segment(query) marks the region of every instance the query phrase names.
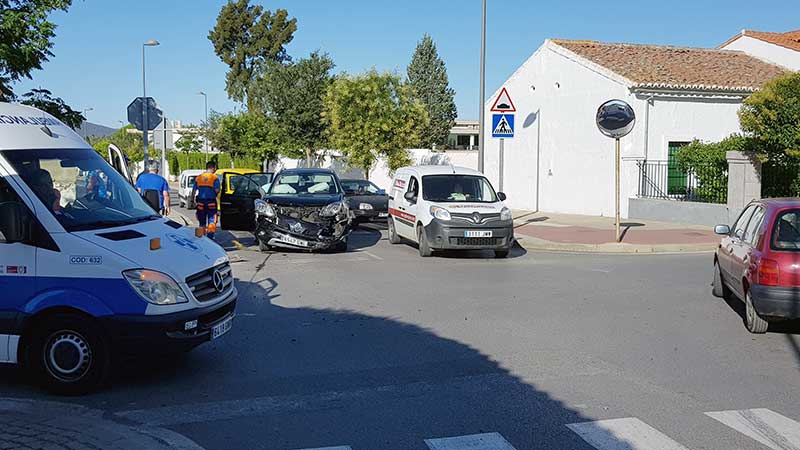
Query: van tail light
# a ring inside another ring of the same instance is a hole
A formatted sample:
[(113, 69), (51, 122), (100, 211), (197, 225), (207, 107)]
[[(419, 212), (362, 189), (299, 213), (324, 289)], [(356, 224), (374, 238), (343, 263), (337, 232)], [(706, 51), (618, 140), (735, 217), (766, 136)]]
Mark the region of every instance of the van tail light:
[(757, 284), (768, 286), (779, 286), (779, 267), (776, 261), (769, 259), (763, 259), (759, 261), (757, 276), (758, 274)]

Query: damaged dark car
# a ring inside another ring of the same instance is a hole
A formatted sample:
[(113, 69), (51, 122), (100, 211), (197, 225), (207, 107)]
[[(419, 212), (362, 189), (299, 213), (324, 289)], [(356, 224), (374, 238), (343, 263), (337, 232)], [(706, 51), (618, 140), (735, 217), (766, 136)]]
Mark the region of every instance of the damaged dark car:
[(352, 214), (340, 181), (333, 171), (322, 169), (289, 169), (280, 172), (269, 186), (261, 199), (255, 200), (256, 226), (254, 233), (260, 249), (265, 252), (275, 247), (291, 248), (310, 251), (317, 250), (325, 250), (346, 251), (351, 228)]

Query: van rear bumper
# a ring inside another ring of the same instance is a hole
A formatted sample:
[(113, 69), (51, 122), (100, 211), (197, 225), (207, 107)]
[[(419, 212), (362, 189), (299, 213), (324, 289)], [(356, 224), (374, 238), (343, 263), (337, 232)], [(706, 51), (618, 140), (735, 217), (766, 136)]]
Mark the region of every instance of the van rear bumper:
[[(138, 355), (167, 354), (190, 350), (195, 347), (210, 340), (213, 327), (235, 316), (235, 310), (238, 293), (235, 287), (227, 299), (212, 306), (162, 315), (123, 315), (107, 316), (100, 319), (111, 339), (114, 351), (126, 355)], [(197, 327), (191, 330), (185, 330), (185, 323), (197, 320)]]
[(753, 305), (760, 316), (787, 319), (796, 319), (800, 318), (800, 288), (757, 285), (750, 286), (750, 293)]
[[(424, 229), (430, 248), (438, 250), (478, 250), (482, 249), (499, 250), (510, 250), (514, 244), (513, 221), (496, 221), (483, 224), (469, 224), (444, 222), (434, 218)], [(493, 236), (485, 238), (465, 238), (465, 231), (491, 231)]]

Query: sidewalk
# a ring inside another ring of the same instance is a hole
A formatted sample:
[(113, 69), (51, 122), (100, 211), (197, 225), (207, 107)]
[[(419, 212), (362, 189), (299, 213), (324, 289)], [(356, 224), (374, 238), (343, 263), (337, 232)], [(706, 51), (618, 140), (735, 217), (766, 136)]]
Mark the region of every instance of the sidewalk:
[(608, 253), (664, 253), (687, 252), (710, 252), (716, 249), (721, 240), (710, 227), (693, 225), (637, 220), (622, 220), (621, 231), (623, 238), (621, 243), (614, 242), (615, 236), (614, 218), (606, 217), (534, 212), (521, 210), (514, 210), (515, 234), (521, 246), (529, 250), (537, 250)]

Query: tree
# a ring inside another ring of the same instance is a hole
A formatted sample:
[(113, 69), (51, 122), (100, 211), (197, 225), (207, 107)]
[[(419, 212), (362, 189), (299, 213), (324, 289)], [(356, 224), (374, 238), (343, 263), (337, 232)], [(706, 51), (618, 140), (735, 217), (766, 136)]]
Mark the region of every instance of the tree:
[(24, 78), (31, 78), (31, 72), (42, 68), (42, 64), (48, 61), (51, 56), (52, 40), (55, 35), (56, 25), (48, 20), (48, 15), (55, 10), (62, 10), (66, 11), (71, 4), (71, 0), (0, 0), (0, 101), (10, 101), (16, 98), (10, 85)]
[[(254, 95), (259, 103), (257, 108), (279, 124), (291, 141), (303, 149), (308, 164), (319, 149), (323, 148), (326, 143), (326, 126), (321, 117), (323, 110), (323, 99), (333, 80), (331, 74), (334, 64), (329, 55), (313, 52), (309, 57), (290, 64), (271, 63), (257, 81), (254, 90)], [(300, 156), (291, 154), (288, 156)]]
[(435, 43), (429, 35), (425, 34), (418, 43), (410, 64), (407, 69), (408, 83), (412, 90), (412, 95), (424, 105), (430, 119), (429, 124), (420, 131), (420, 145), (431, 148), (435, 145), (446, 145), (448, 137), (457, 116), (457, 109), (454, 101), (455, 91), (449, 87), (448, 77), (445, 63), (439, 56)]
[(82, 113), (74, 110), (60, 98), (51, 96), (53, 95), (49, 90), (41, 89), (34, 89), (27, 93), (23, 94), (21, 103), (37, 108), (50, 114), (57, 118), (72, 129), (75, 129), (81, 126), (85, 119)]
[(297, 30), (296, 19), (289, 19), (286, 9), (278, 9), (273, 13), (259, 5), (250, 5), (249, 0), (230, 0), (221, 9), (215, 26), (209, 33), (208, 38), (213, 44), (215, 53), (230, 68), (226, 77), (226, 90), (230, 98), (246, 104), (251, 112), (255, 105), (250, 94), (253, 79), (269, 61), (281, 63), (291, 61), (285, 47), (292, 40), (294, 32)]
[(289, 147), (285, 132), (279, 127), (275, 121), (269, 119), (262, 114), (245, 112), (234, 114), (225, 114), (213, 113), (209, 120), (208, 135), (211, 145), (223, 152), (229, 153), (232, 157), (247, 156), (258, 158), (263, 161), (275, 159)]
[(104, 158), (106, 158), (108, 145), (113, 143), (127, 156), (130, 161), (135, 162), (142, 161), (144, 157), (143, 150), (142, 134), (135, 131), (133, 125), (128, 125), (116, 131), (116, 132), (109, 137), (96, 140), (91, 143), (96, 152)]
[(335, 80), (329, 89), (324, 100), (324, 117), (329, 126), (329, 135), (332, 146), (342, 152), (348, 159), (350, 165), (362, 169), (368, 178), (371, 169), (379, 157), (385, 157), (390, 169), (394, 170), (411, 162), (406, 149), (416, 144), (420, 138), (419, 131), (428, 125), (428, 117), (424, 105), (412, 97), (409, 87), (402, 84), (398, 76), (388, 73), (379, 73), (374, 69), (366, 73), (355, 77), (345, 75)]
[(175, 142), (175, 147), (180, 151), (185, 153), (198, 152), (203, 151), (203, 143), (200, 138), (201, 132), (193, 127), (187, 127), (187, 129), (182, 132), (179, 140)]
[(770, 81), (761, 89), (753, 94), (745, 100), (739, 113), (740, 123), (743, 131), (749, 136), (757, 141), (768, 159), (781, 159), (787, 156), (796, 158), (800, 156), (800, 72), (791, 72)]

